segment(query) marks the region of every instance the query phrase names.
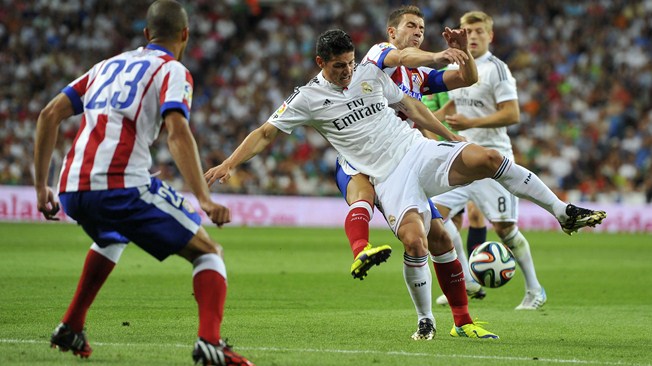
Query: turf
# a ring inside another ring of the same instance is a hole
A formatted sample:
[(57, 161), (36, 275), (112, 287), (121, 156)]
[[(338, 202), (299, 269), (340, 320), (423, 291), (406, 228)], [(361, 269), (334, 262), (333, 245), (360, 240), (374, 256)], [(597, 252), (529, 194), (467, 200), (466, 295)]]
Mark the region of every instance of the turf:
[[(652, 355), (649, 332), (652, 325), (652, 240), (649, 234), (602, 234), (583, 232), (570, 238), (561, 233), (527, 232), (539, 277), (548, 294), (548, 302), (541, 311), (519, 312), (513, 310), (523, 297), (523, 278), (518, 270), (513, 280), (500, 289), (489, 289), (487, 298), (470, 302), (471, 315), (491, 323), (487, 327), (501, 336), (499, 341), (460, 339), (448, 336), (453, 321), (448, 308), (435, 306), (438, 333), (434, 341), (413, 342), (409, 337), (416, 328), (416, 316), (401, 276), (401, 245), (388, 230), (372, 230), (373, 243), (389, 243), (395, 250), (387, 263), (373, 268), (365, 281), (353, 280), (348, 272), (352, 259), (342, 229), (250, 228), (209, 229), (212, 236), (225, 246), (229, 291), (222, 333), (237, 350), (259, 365), (565, 365), (647, 365)], [(74, 359), (71, 354), (49, 349), (49, 334), (59, 321), (73, 293), (89, 242), (81, 228), (70, 224), (22, 224), (0, 223), (0, 365), (188, 365), (197, 327), (196, 306), (192, 296), (190, 265), (176, 256), (160, 264), (135, 246), (129, 246), (88, 314), (87, 330), (94, 352), (89, 360)], [(433, 287), (433, 298), (441, 293), (437, 286)]]

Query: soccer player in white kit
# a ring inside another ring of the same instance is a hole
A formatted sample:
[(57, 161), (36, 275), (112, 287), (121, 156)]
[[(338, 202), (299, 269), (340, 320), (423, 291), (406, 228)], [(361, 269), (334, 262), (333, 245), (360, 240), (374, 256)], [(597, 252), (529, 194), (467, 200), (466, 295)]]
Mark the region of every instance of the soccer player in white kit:
[[(210, 185), (217, 181), (224, 182), (230, 178), (230, 171), (262, 151), (274, 140), (280, 131), (291, 133), (297, 126), (312, 126), (353, 166), (372, 180), (384, 215), (391, 229), (408, 250), (426, 246), (431, 214), (428, 198), (479, 179), (492, 177), (520, 196), (530, 199), (553, 214), (568, 231), (599, 224), (606, 215), (603, 211), (580, 209), (580, 213), (570, 216), (565, 211), (571, 206), (561, 201), (531, 172), (503, 157), (499, 152), (466, 142), (454, 142), (458, 137), (443, 126), (421, 102), (404, 94), (385, 73), (368, 61), (355, 66), (354, 47), (350, 37), (342, 30), (331, 30), (321, 34), (317, 42), (316, 61), (322, 71), (306, 85), (297, 89), (262, 126), (251, 132), (227, 159), (219, 165), (208, 170), (204, 175)], [(459, 326), (455, 324), (449, 334), (454, 337), (499, 338), (485, 329), (480, 321)], [(420, 132), (401, 121), (392, 108), (401, 111), (421, 127), (452, 141), (437, 141), (424, 137)], [(463, 272), (449, 271), (448, 276), (443, 276), (444, 268), (437, 278), (463, 285)], [(437, 263), (457, 263), (455, 250), (451, 246), (450, 251), (432, 259)]]
[[(373, 45), (362, 60), (372, 63), (385, 72), (404, 93), (420, 101), (423, 96), (452, 89), (471, 85), (477, 81), (477, 69), (472, 56), (468, 52), (465, 31), (446, 28), (442, 34), (451, 48), (437, 53), (420, 50), (424, 38), (425, 24), (421, 10), (414, 5), (404, 5), (389, 13), (387, 24), (388, 41)], [(385, 260), (391, 250), (388, 245), (372, 246), (369, 242), (369, 222), (372, 217), (375, 194), (368, 177), (354, 169), (340, 154), (336, 166), (336, 179), (338, 187), (349, 205), (344, 227), (354, 258), (351, 270), (353, 277), (363, 279), (369, 269)], [(417, 315), (417, 330), (411, 335), (414, 340), (432, 340), (436, 332), (436, 323), (432, 308), (432, 274), (428, 265), (428, 254), (435, 256), (449, 251), (452, 243), (443, 226), (439, 212), (431, 202), (432, 218), (428, 235), (428, 246), (415, 251), (403, 253), (403, 276)], [(440, 281), (442, 292), (452, 299), (449, 304), (457, 324), (472, 323), (468, 310), (467, 293), (476, 298), (485, 297), (482, 287), (469, 276), (465, 276), (466, 290)], [(457, 70), (438, 71), (430, 66), (448, 64), (450, 61), (461, 66)], [(411, 126), (415, 125), (403, 114), (399, 114)], [(443, 264), (433, 263), (435, 270)], [(464, 262), (459, 261), (463, 268)]]
[[(516, 83), (507, 65), (489, 51), (489, 45), (493, 37), (493, 19), (482, 11), (472, 11), (464, 14), (461, 18), (461, 27), (466, 29), (469, 39), (470, 50), (475, 59), (478, 68), (479, 82), (470, 87), (449, 91), (449, 101), (435, 114), (440, 118), (445, 118), (451, 127), (456, 130), (469, 141), (486, 147), (495, 149), (513, 161), (511, 140), (507, 133), (507, 126), (518, 123), (520, 116)], [(516, 310), (536, 310), (546, 302), (546, 293), (537, 278), (528, 241), (519, 230), (517, 226), (518, 214), (518, 198), (493, 179), (483, 179), (432, 198), (444, 217), (452, 217), (465, 207), (466, 203), (471, 200), (491, 223), (501, 239), (512, 251), (525, 279), (526, 295)], [(447, 222), (445, 226), (456, 247), (459, 257), (466, 257), (459, 232), (454, 224)], [(437, 299), (438, 304), (446, 304), (447, 300), (444, 294)]]
[(226, 294), (226, 271), (221, 246), (212, 240), (201, 225), (201, 218), (191, 205), (171, 187), (157, 178), (150, 177), (151, 157), (149, 148), (163, 126), (168, 130), (168, 146), (178, 168), (207, 215), (218, 227), (230, 221), (230, 212), (227, 207), (214, 203), (202, 174), (198, 151), (188, 123), (192, 97), (193, 79), (189, 72), (180, 62), (189, 37), (188, 17), (182, 6), (174, 0), (158, 0), (148, 8), (144, 33), (149, 45), (101, 61), (59, 93), (40, 113), (37, 124), (35, 148), (35, 184), (39, 209), (47, 219), (55, 219), (59, 206), (46, 182), (59, 124), (72, 115), (82, 114), (81, 125), (71, 148), (64, 161), (59, 182), (59, 198), (66, 213), (75, 220), (94, 241), (87, 255), (76, 292), (61, 322), (51, 335), (51, 346), (86, 359), (93, 353), (84, 331), (86, 315), (95, 297), (117, 263), (127, 243), (132, 241), (160, 261), (176, 253), (193, 264), (193, 292), (199, 308), (199, 323), (198, 336), (192, 355), (194, 361), (206, 365), (252, 365), (249, 361), (231, 350), (221, 338), (220, 331)]

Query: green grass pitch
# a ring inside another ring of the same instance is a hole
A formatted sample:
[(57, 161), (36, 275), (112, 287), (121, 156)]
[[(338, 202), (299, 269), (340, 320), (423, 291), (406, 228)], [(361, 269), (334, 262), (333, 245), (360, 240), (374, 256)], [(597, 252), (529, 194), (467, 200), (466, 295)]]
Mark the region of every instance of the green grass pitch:
[[(512, 281), (500, 289), (488, 289), (486, 299), (469, 301), (472, 316), (489, 322), (488, 328), (502, 337), (497, 341), (452, 338), (448, 334), (453, 323), (449, 308), (434, 305), (438, 332), (435, 340), (415, 342), (409, 338), (418, 322), (402, 278), (402, 247), (389, 230), (372, 230), (372, 243), (388, 243), (395, 249), (388, 262), (373, 268), (365, 281), (353, 280), (348, 272), (352, 258), (342, 229), (210, 227), (211, 236), (224, 245), (229, 287), (222, 333), (237, 350), (259, 365), (544, 365), (649, 365), (652, 354), (652, 237), (648, 234), (600, 234), (583, 231), (571, 238), (561, 233), (527, 232), (539, 277), (548, 294), (548, 302), (541, 311), (519, 312), (513, 310), (523, 297), (523, 278), (519, 270)], [(197, 327), (196, 306), (192, 296), (190, 264), (176, 256), (160, 263), (131, 244), (92, 306), (87, 319), (87, 331), (94, 353), (87, 361), (49, 348), (49, 335), (60, 320), (73, 293), (90, 241), (79, 227), (69, 224), (27, 224), (1, 223), (0, 228), (0, 365), (189, 365)], [(433, 298), (441, 293), (435, 281)]]

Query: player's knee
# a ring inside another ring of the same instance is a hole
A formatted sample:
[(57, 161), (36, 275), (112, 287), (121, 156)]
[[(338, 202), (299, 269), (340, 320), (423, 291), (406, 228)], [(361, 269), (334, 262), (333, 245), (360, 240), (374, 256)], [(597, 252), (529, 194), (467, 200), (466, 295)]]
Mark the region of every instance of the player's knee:
[(504, 238), (514, 229), (515, 225), (515, 223), (511, 222), (492, 222), (492, 225), (499, 236), (499, 237)]
[(404, 245), (406, 253), (412, 256), (422, 256), (427, 255), (428, 251), (427, 246), (427, 241), (420, 235), (408, 231), (405, 235), (401, 236), (401, 241)]
[(428, 249), (431, 255), (438, 255), (444, 253), (453, 249), (453, 245), (452, 240), (450, 236), (446, 231), (443, 226), (432, 225), (431, 229), (428, 235)]
[(222, 256), (222, 247), (210, 238), (202, 226), (197, 233), (178, 254), (191, 262), (198, 257), (207, 254), (213, 253)]
[(516, 234), (518, 229), (515, 223), (508, 222), (502, 223), (491, 223), (496, 232), (501, 239), (510, 249), (514, 249), (519, 247), (521, 243), (519, 240), (514, 240)]
[(346, 198), (347, 197), (347, 202), (351, 203), (362, 200), (369, 202), (374, 202), (375, 198), (375, 191), (373, 187), (367, 179), (363, 179), (361, 174), (356, 174), (358, 175), (354, 175), (347, 186)]
[(483, 164), (487, 169), (490, 173), (493, 176), (503, 162), (504, 158), (503, 154), (498, 151), (494, 149), (487, 149), (489, 148), (483, 150), (482, 154), (484, 155), (482, 160), (484, 164)]

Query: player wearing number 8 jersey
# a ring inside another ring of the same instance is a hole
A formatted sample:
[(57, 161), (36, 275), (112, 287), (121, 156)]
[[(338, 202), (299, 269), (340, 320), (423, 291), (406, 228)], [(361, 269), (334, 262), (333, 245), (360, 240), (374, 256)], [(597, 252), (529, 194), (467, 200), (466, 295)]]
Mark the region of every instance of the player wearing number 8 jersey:
[[(461, 27), (467, 31), (471, 51), (478, 64), (479, 82), (469, 87), (448, 92), (450, 99), (436, 114), (441, 118), (446, 118), (451, 125), (470, 141), (499, 151), (508, 158), (513, 159), (511, 140), (507, 132), (507, 126), (518, 123), (520, 116), (516, 82), (507, 65), (488, 50), (493, 37), (493, 19), (487, 14), (481, 11), (470, 11), (461, 16)], [(547, 299), (546, 293), (538, 280), (528, 241), (518, 228), (518, 198), (492, 179), (480, 180), (433, 198), (443, 215), (451, 217), (455, 215), (471, 200), (491, 223), (501, 240), (511, 249), (525, 279), (525, 295), (522, 301), (515, 310), (535, 310), (543, 306)], [(462, 243), (456, 226), (450, 224), (446, 227), (453, 240)], [(445, 304), (447, 300), (444, 294), (437, 299), (437, 304)], [(458, 245), (458, 256), (466, 256), (465, 251)], [(474, 248), (468, 248), (469, 252)]]
[(188, 40), (189, 32), (187, 14), (181, 5), (173, 0), (158, 0), (149, 6), (144, 34), (148, 42), (146, 47), (124, 53), (99, 63), (64, 89), (43, 110), (38, 118), (35, 147), (35, 184), (39, 209), (47, 219), (55, 219), (59, 207), (52, 191), (46, 184), (50, 161), (56, 140), (58, 127), (62, 120), (76, 114), (82, 114), (79, 130), (62, 168), (59, 185), (59, 198), (66, 213), (80, 224), (94, 242), (88, 252), (76, 292), (61, 322), (51, 336), (51, 346), (87, 358), (92, 351), (84, 331), (86, 315), (94, 299), (118, 261), (127, 243), (131, 241), (161, 261), (174, 253), (193, 264), (193, 292), (199, 308), (199, 329), (192, 356), (195, 361), (207, 365), (251, 365), (249, 361), (231, 350), (221, 338), (220, 331), (226, 293), (226, 271), (221, 246), (212, 240), (200, 223), (200, 216), (183, 197), (159, 179), (150, 177), (151, 158), (149, 148), (163, 127), (167, 128), (170, 152), (182, 175), (209, 218), (219, 226), (231, 221), (228, 208), (213, 202), (203, 177), (196, 145), (188, 124), (192, 95), (192, 76), (180, 62)]

